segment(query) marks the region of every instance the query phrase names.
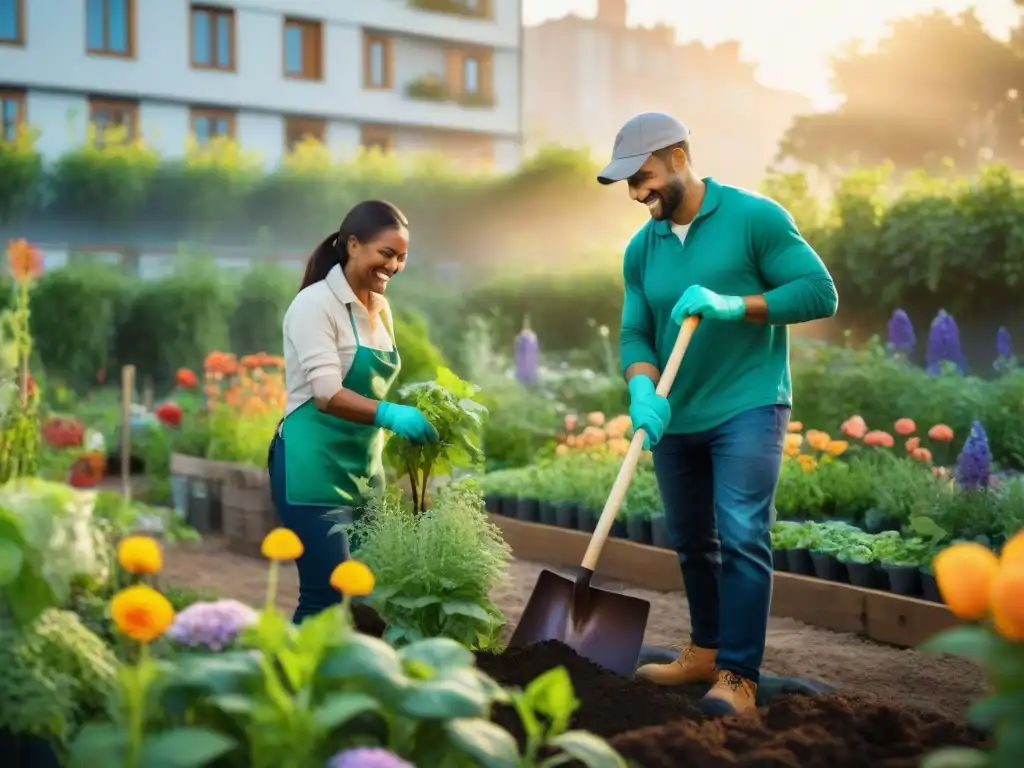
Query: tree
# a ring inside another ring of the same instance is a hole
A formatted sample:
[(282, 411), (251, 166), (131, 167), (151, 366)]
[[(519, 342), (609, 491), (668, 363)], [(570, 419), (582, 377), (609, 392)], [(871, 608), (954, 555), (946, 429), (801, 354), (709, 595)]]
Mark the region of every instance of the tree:
[(870, 51), (855, 43), (832, 62), (833, 87), (846, 101), (834, 112), (797, 117), (780, 144), (779, 159), (789, 158), (825, 168), (855, 164), (874, 165), (889, 160), (899, 169), (937, 166), (949, 157), (958, 167), (972, 167), (980, 161), (998, 160), (1016, 167), (1024, 166), (1024, 125), (1021, 106), (1024, 95), (1024, 56), (986, 32), (972, 10), (955, 17), (938, 12), (893, 22), (891, 34)]

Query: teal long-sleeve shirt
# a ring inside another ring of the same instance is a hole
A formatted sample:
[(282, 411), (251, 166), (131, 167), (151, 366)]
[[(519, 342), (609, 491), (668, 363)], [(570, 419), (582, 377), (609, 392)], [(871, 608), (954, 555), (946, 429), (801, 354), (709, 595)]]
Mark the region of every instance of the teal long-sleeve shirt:
[(788, 325), (834, 316), (838, 302), (837, 292), (825, 265), (799, 232), (791, 216), (776, 202), (751, 192), (719, 184), (708, 177), (705, 197), (700, 211), (681, 241), (668, 221), (650, 221), (631, 239), (624, 256), (625, 293), (620, 338), (622, 371), (639, 361), (663, 369), (680, 328), (670, 317), (671, 309), (689, 286), (700, 285), (722, 295), (737, 296), (764, 295), (768, 310), (768, 323), (704, 320), (694, 335), (668, 399), (673, 409), (667, 434), (692, 433), (710, 429), (747, 410), (770, 404), (792, 405)]

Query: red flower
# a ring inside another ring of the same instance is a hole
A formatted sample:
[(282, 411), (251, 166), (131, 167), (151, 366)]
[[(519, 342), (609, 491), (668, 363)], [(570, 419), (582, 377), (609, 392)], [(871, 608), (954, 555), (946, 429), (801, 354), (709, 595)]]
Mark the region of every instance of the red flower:
[(198, 383), (198, 377), (194, 372), (186, 368), (179, 368), (175, 375), (175, 379), (178, 386), (183, 388), (190, 389), (195, 388)]
[(176, 402), (167, 402), (155, 407), (154, 412), (158, 419), (166, 426), (177, 427), (181, 425), (183, 414), (181, 407)]
[(11, 274), (18, 283), (25, 283), (37, 278), (42, 274), (43, 262), (42, 256), (38, 249), (32, 246), (26, 241), (22, 239), (9, 242), (7, 250), (7, 258)]
[(56, 448), (82, 447), (84, 440), (84, 425), (78, 419), (70, 418), (53, 417), (44, 422), (41, 428), (42, 437), (47, 444)]
[(105, 383), (107, 374), (105, 369), (102, 369), (97, 372), (96, 379), (98, 384), (102, 385)]

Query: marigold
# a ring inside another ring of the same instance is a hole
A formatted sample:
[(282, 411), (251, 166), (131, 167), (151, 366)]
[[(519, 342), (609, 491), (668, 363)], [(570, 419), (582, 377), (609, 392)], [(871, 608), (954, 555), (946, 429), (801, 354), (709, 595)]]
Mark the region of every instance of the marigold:
[(827, 453), (835, 457), (841, 456), (847, 449), (849, 445), (848, 441), (838, 440), (834, 440), (829, 442), (826, 448)]
[(905, 443), (905, 448), (907, 452), (911, 454), (920, 447), (920, 437), (910, 437)]
[(261, 554), (269, 560), (278, 561), (285, 561), (296, 560), (303, 554), (304, 548), (298, 536), (290, 529), (283, 527), (279, 527), (274, 529), (264, 537), (261, 547)]
[(862, 439), (868, 431), (865, 420), (860, 415), (854, 415), (842, 423), (841, 430), (845, 436), (856, 439)]
[(606, 421), (605, 414), (598, 411), (587, 413), (587, 422), (589, 426), (596, 427), (603, 427)]
[(865, 444), (869, 446), (889, 448), (893, 447), (895, 441), (892, 435), (882, 430), (874, 430), (864, 435), (863, 440)]
[(992, 551), (978, 543), (962, 542), (944, 549), (933, 559), (933, 569), (939, 590), (946, 604), (959, 619), (978, 622), (988, 612), (991, 587), (1000, 566), (998, 558)]
[(913, 460), (923, 463), (931, 463), (933, 457), (931, 452), (928, 448), (919, 447), (912, 452), (911, 456)]
[(117, 556), (119, 564), (125, 571), (137, 575), (145, 575), (159, 573), (163, 565), (162, 550), (159, 543), (153, 537), (133, 535), (121, 540), (117, 548)]
[(333, 571), (330, 578), (330, 583), (333, 588), (349, 597), (369, 595), (373, 591), (375, 580), (371, 569), (363, 563), (355, 560), (348, 560), (338, 565)]
[(625, 456), (629, 449), (630, 441), (623, 437), (608, 439), (607, 445), (608, 449), (615, 455), (620, 456)]
[(913, 434), (917, 429), (915, 422), (912, 419), (904, 417), (897, 420), (894, 425), (895, 431), (902, 436), (908, 436)]
[(198, 384), (198, 377), (194, 372), (187, 368), (179, 368), (175, 374), (175, 378), (176, 384), (180, 387), (188, 389), (195, 388)]
[(928, 433), (929, 438), (937, 442), (951, 442), (954, 437), (954, 432), (950, 427), (944, 424), (939, 424), (932, 426)]
[(799, 449), (802, 445), (804, 440), (804, 436), (800, 434), (790, 433), (785, 436), (784, 441), (784, 447), (788, 449)]
[(43, 264), (43, 259), (39, 250), (32, 246), (24, 239), (9, 241), (7, 252), (8, 265), (12, 276), (17, 282), (23, 284), (37, 278), (42, 274)]
[(604, 426), (605, 435), (610, 439), (624, 438), (628, 433), (632, 426), (629, 415), (621, 415), (609, 420)]
[(1020, 530), (1005, 542), (1000, 555), (1001, 560), (1004, 565), (1011, 563), (1019, 563), (1024, 564), (1024, 530)]
[(818, 430), (808, 430), (806, 434), (806, 438), (809, 446), (816, 451), (821, 451), (825, 450), (831, 441), (831, 437), (825, 432)]
[(990, 591), (991, 612), (994, 628), (1007, 640), (1013, 642), (1024, 642), (1024, 562), (1010, 562), (1003, 564), (993, 580)]
[(789, 421), (787, 428), (787, 432), (792, 433), (798, 433), (803, 431), (804, 426), (802, 422), (796, 421)]
[(802, 469), (806, 472), (813, 471), (817, 465), (816, 459), (812, 456), (804, 454), (797, 457), (796, 458)]
[(166, 597), (156, 590), (146, 585), (139, 584), (126, 588), (114, 596), (110, 604), (110, 614), (118, 630), (127, 637), (140, 643), (148, 644), (160, 637), (172, 625), (175, 614), (173, 607)]

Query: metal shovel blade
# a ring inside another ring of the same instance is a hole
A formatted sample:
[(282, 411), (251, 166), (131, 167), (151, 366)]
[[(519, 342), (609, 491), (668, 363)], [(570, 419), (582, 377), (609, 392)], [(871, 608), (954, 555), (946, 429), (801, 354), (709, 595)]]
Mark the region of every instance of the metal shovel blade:
[(581, 656), (625, 677), (633, 677), (642, 646), (650, 608), (648, 601), (589, 586), (593, 571), (581, 567), (576, 581), (546, 569), (542, 571), (510, 641), (509, 645), (514, 647), (554, 640), (570, 646)]

